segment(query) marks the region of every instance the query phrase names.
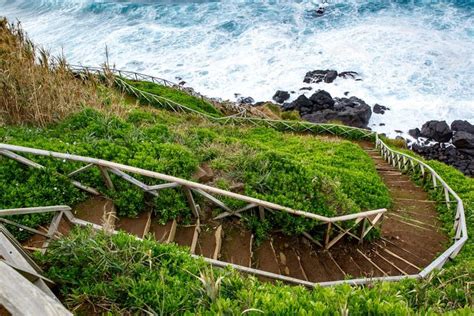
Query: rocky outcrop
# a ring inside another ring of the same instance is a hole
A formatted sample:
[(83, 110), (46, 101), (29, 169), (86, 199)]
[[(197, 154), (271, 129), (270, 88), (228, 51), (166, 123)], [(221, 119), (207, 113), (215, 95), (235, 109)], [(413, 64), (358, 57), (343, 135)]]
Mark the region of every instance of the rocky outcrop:
[[(439, 160), (456, 168), (465, 174), (470, 176), (474, 176), (474, 126), (467, 121), (457, 120), (452, 123), (450, 129), (446, 121), (429, 121), (425, 123), (420, 131), (418, 128), (410, 130), (409, 133), (413, 138), (418, 139), (421, 137), (427, 138), (427, 141), (418, 141), (411, 144), (412, 150), (426, 158)], [(438, 141), (434, 145), (432, 141)]]
[(474, 150), (474, 134), (469, 133), (464, 131), (457, 131), (454, 135), (452, 139), (452, 142), (455, 147), (459, 149), (468, 149)]
[(451, 125), (451, 129), (456, 132), (466, 132), (470, 134), (474, 134), (474, 125), (465, 120), (454, 120)]
[(297, 110), (302, 118), (308, 121), (316, 123), (325, 123), (331, 121), (338, 121), (344, 124), (356, 127), (367, 128), (368, 123), (372, 114), (371, 107), (362, 100), (356, 97), (344, 98), (334, 98), (327, 92), (323, 90), (318, 90), (308, 98), (304, 95), (300, 95), (296, 100), (291, 103), (284, 103), (281, 108), (285, 111)]
[(328, 83), (332, 83), (338, 76), (345, 79), (349, 78), (359, 80), (361, 79), (356, 77), (358, 77), (358, 73), (353, 71), (344, 71), (339, 74), (336, 70), (332, 70), (326, 69), (328, 70), (315, 70), (307, 72), (304, 78), (303, 82), (308, 83), (319, 83), (323, 82)]
[(377, 114), (385, 114), (385, 110), (386, 111), (391, 109), (382, 105), (376, 104), (375, 104), (373, 108), (373, 112)]
[(288, 100), (290, 98), (290, 94), (286, 91), (278, 90), (275, 94), (272, 99), (277, 103), (281, 104)]
[(411, 148), (413, 151), (421, 155), (427, 159), (432, 159), (441, 161), (445, 163), (454, 167), (466, 175), (470, 176), (474, 176), (474, 156), (461, 150), (460, 150), (452, 145), (443, 143), (438, 143), (432, 146), (424, 146), (416, 143), (411, 146)]
[(440, 121), (432, 120), (423, 124), (421, 131), (421, 136), (438, 142), (449, 142), (453, 134), (449, 126), (445, 121)]

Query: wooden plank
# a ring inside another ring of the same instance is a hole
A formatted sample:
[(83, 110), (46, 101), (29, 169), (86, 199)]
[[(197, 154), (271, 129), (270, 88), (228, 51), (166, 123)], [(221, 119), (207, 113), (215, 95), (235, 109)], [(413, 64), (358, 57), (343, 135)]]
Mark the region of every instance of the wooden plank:
[(56, 212), (65, 211), (69, 211), (72, 209), (68, 206), (64, 205), (60, 205), (56, 206), (52, 206), (36, 207), (22, 208), (8, 209), (0, 210), (0, 216), (13, 215), (21, 215), (39, 213)]
[(180, 185), (180, 184), (172, 182), (173, 183), (167, 183), (158, 185), (148, 186), (148, 190), (151, 191), (158, 191), (163, 189), (179, 187)]
[(198, 189), (193, 189), (193, 191), (203, 196), (212, 202), (216, 205), (220, 207), (226, 211), (230, 213), (234, 212), (224, 203), (218, 199), (206, 192), (202, 190)]
[(93, 166), (93, 164), (87, 164), (87, 165), (77, 169), (78, 170), (76, 170), (72, 172), (67, 175), (69, 177), (73, 177), (73, 176), (86, 170)]
[(199, 218), (200, 214), (199, 213), (195, 202), (191, 191), (188, 187), (183, 187), (183, 190), (185, 194), (188, 201), (189, 207), (190, 205), (191, 210), (196, 218)]
[(150, 190), (150, 187), (144, 183), (133, 177), (117, 169), (109, 169), (111, 173), (112, 173), (122, 178), (130, 183), (135, 185), (142, 189), (142, 190), (146, 191), (155, 196), (158, 196), (158, 193), (152, 190)]
[(29, 227), (4, 218), (0, 218), (0, 222), (4, 222), (3, 223), (12, 225), (23, 229), (32, 233), (40, 235), (45, 237), (49, 237), (48, 236), (47, 234), (43, 232)]
[(177, 222), (174, 218), (170, 231), (170, 232), (166, 241), (166, 243), (170, 243), (174, 241), (176, 233), (177, 227)]
[(263, 207), (261, 206), (258, 207), (260, 220), (263, 220), (261, 221), (265, 220), (265, 211)]
[(0, 304), (4, 306), (8, 311), (14, 315), (49, 315), (54, 316), (73, 315), (56, 300), (52, 298), (39, 289), (13, 269), (0, 260), (0, 282), (3, 286), (0, 286)]
[(113, 183), (107, 170), (107, 168), (99, 165), (99, 167), (98, 165), (102, 177), (105, 183), (107, 188), (110, 190), (115, 190), (114, 187)]
[(33, 168), (40, 169), (44, 169), (44, 166), (41, 165), (37, 163), (19, 155), (15, 153), (8, 150), (0, 150), (0, 154), (1, 154), (16, 161)]
[(41, 252), (44, 254), (46, 251), (46, 249), (49, 245), (51, 239), (55, 234), (58, 231), (59, 225), (63, 215), (63, 212), (59, 212), (54, 215), (54, 216), (49, 227), (47, 234), (48, 237), (43, 244)]
[(216, 260), (219, 258), (221, 250), (222, 244), (222, 239), (223, 235), (222, 230), (222, 225), (219, 225), (215, 233), (216, 244), (214, 252), (212, 257), (215, 261)]
[(193, 237), (190, 248), (190, 251), (193, 255), (195, 252), (199, 236), (199, 234), (201, 230), (200, 225), (200, 221), (198, 217), (196, 224), (194, 232)]

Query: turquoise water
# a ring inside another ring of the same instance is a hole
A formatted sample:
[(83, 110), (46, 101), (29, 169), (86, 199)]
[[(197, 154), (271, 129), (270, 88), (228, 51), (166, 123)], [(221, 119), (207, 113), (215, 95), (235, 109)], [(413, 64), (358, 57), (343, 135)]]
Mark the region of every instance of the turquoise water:
[[(361, 73), (363, 81), (337, 79), (334, 84), (320, 84), (319, 88), (327, 89), (333, 96), (343, 96), (344, 92), (360, 97), (372, 104), (379, 103), (393, 108), (386, 115), (373, 115), (371, 123), (375, 129), (390, 133), (395, 129), (407, 130), (420, 125), (428, 119), (445, 119), (449, 121), (460, 118), (474, 121), (474, 1), (325, 1), (326, 14), (318, 18), (314, 13), (319, 1), (40, 1), (0, 0), (0, 15), (20, 19), (33, 39), (51, 49), (54, 54), (63, 51), (70, 62), (96, 66), (104, 61), (105, 45), (109, 49), (111, 61), (118, 67), (152, 74), (172, 80), (179, 77), (198, 90), (211, 96), (233, 99), (236, 93), (259, 100), (269, 100), (277, 89), (298, 91), (303, 85), (302, 80), (306, 71), (317, 69), (353, 70)], [(377, 127), (382, 121), (386, 127)]]

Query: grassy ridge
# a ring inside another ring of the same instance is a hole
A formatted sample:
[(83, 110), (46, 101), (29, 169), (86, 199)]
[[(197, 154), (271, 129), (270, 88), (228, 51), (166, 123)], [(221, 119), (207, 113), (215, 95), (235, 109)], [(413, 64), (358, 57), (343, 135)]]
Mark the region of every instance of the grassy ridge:
[[(203, 99), (193, 96), (183, 91), (150, 82), (142, 81), (137, 81), (129, 80), (125, 79), (126, 82), (132, 86), (146, 92), (151, 93), (175, 102), (179, 104), (184, 105), (191, 109), (216, 117), (222, 116), (222, 113), (211, 104)], [(160, 104), (150, 104), (161, 109), (162, 105)], [(151, 103), (147, 100), (142, 100), (147, 106)]]

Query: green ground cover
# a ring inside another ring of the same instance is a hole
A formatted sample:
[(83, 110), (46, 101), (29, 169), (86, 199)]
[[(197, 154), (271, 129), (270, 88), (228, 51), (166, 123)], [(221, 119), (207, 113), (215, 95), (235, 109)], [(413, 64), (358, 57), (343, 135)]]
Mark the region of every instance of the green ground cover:
[[(124, 81), (134, 87), (146, 92), (148, 92), (167, 99), (175, 102), (197, 111), (203, 113), (216, 117), (222, 116), (222, 113), (211, 104), (207, 101), (201, 98), (193, 96), (183, 91), (150, 82), (142, 81), (136, 81), (124, 79)], [(161, 108), (162, 107), (162, 103), (152, 103), (151, 105)], [(148, 105), (150, 102), (144, 98), (143, 102)]]
[[(241, 126), (235, 127), (216, 124), (192, 115), (171, 113), (163, 110), (148, 111), (134, 110), (124, 119), (105, 115), (91, 109), (87, 109), (62, 122), (45, 128), (13, 127), (0, 129), (0, 141), (8, 143), (104, 159), (184, 178), (191, 179), (200, 165), (207, 164), (216, 175), (208, 184), (301, 210), (328, 216), (334, 216), (390, 206), (388, 191), (378, 175), (372, 161), (358, 145), (341, 139), (278, 132), (269, 128)], [(105, 188), (98, 170), (90, 169), (75, 178), (79, 181), (96, 188), (115, 199), (120, 216), (137, 216), (145, 207), (143, 191), (113, 176), (117, 187), (115, 193)], [(155, 211), (164, 222), (178, 216), (186, 217), (191, 215), (181, 191), (169, 188), (168, 194), (161, 194), (155, 202)], [(277, 213), (261, 226), (283, 228), (288, 234), (312, 229), (318, 223)], [(81, 166), (76, 163), (69, 163), (42, 157), (33, 158), (49, 168), (66, 174)], [(3, 195), (13, 194), (5, 176), (0, 181), (5, 188)], [(238, 207), (243, 205), (240, 201), (223, 198), (230, 206)], [(68, 201), (52, 198), (48, 204), (64, 203)], [(2, 199), (3, 207), (9, 207), (9, 199)], [(15, 173), (15, 168), (5, 168), (4, 172)], [(137, 178), (151, 184), (150, 179)]]
[(152, 240), (139, 241), (127, 234), (110, 235), (85, 229), (76, 229), (72, 234), (51, 244), (46, 255), (36, 257), (46, 270), (46, 275), (57, 282), (64, 301), (70, 309), (79, 313), (102, 312), (107, 311), (116, 314), (129, 313), (163, 315), (177, 314), (220, 315), (382, 315), (408, 315), (415, 314), (428, 315), (450, 311), (457, 315), (470, 315), (473, 311), (469, 306), (472, 302), (467, 281), (474, 276), (473, 264), (462, 264), (432, 275), (426, 281), (407, 280), (395, 283), (375, 283), (365, 287), (344, 285), (334, 287), (309, 289), (278, 284), (262, 283), (252, 277), (244, 277), (231, 270), (210, 269), (200, 260), (192, 259), (186, 250), (171, 244), (159, 244)]

